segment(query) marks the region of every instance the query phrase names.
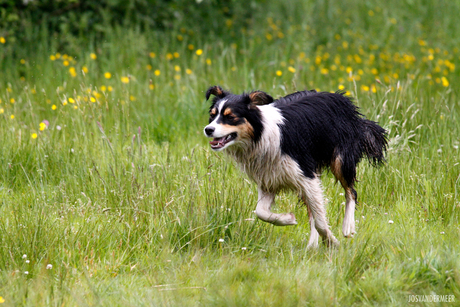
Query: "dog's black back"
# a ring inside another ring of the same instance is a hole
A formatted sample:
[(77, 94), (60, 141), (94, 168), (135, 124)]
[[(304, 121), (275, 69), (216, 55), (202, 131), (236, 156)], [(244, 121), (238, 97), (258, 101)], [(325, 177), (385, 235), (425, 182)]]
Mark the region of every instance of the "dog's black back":
[(324, 167), (329, 167), (338, 157), (340, 160), (341, 176), (351, 188), (356, 179), (356, 166), (365, 154), (374, 165), (381, 164), (384, 160), (384, 152), (387, 146), (386, 131), (374, 122), (364, 119), (357, 108), (343, 92), (334, 93), (309, 91), (301, 91), (289, 95), (273, 102), (274, 106), (279, 109), (286, 120), (280, 127), (282, 133), (281, 150), (296, 160), (305, 176), (312, 178)]

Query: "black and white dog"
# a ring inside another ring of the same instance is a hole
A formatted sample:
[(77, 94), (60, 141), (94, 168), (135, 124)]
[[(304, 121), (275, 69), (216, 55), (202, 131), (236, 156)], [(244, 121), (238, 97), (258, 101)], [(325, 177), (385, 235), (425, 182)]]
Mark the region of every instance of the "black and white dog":
[(310, 91), (300, 91), (275, 100), (263, 91), (255, 91), (248, 94), (234, 95), (218, 86), (213, 86), (206, 91), (206, 100), (211, 94), (215, 96), (211, 105), (209, 123), (204, 130), (205, 135), (214, 139), (209, 143), (214, 151), (226, 150), (249, 177), (258, 184), (258, 201), (255, 214), (262, 220), (280, 226), (298, 224), (293, 213), (280, 214), (271, 212), (275, 196), (282, 189), (293, 189), (307, 206), (311, 230), (308, 247), (318, 247), (318, 233), (322, 236), (327, 245), (338, 245), (338, 241), (329, 229), (320, 178), (322, 168), (329, 168), (345, 190), (346, 206), (342, 230), (345, 237), (352, 237), (355, 233), (354, 213), (357, 196), (354, 186), (356, 179), (356, 167), (365, 154), (373, 165), (383, 164), (387, 143), (387, 132), (375, 122), (362, 118), (356, 107), (343, 92), (334, 93)]

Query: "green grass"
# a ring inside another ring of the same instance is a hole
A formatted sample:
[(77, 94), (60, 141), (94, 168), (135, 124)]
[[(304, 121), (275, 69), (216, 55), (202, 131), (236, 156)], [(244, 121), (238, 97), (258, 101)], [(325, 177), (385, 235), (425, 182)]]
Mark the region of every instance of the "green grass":
[[(39, 40), (33, 45), (16, 45), (8, 41), (0, 46), (0, 174), (0, 305), (9, 306), (147, 306), (253, 306), (349, 306), (353, 305), (406, 306), (410, 295), (453, 295), (457, 303), (460, 299), (459, 213), (460, 209), (460, 127), (459, 97), (460, 65), (458, 3), (388, 1), (383, 5), (373, 1), (344, 4), (338, 1), (311, 3), (298, 2), (286, 4), (269, 2), (265, 13), (256, 13), (249, 28), (241, 32), (228, 21), (229, 37), (201, 36), (186, 29), (158, 33), (116, 28), (108, 31), (107, 40), (64, 48), (41, 29), (30, 29)], [(386, 166), (376, 169), (363, 162), (359, 168), (357, 191), (360, 203), (356, 210), (357, 234), (352, 240), (340, 237), (344, 203), (343, 191), (328, 172), (322, 175), (330, 226), (342, 245), (336, 250), (307, 250), (309, 227), (306, 211), (292, 193), (277, 196), (277, 210), (294, 212), (300, 225), (281, 228), (257, 220), (253, 212), (257, 199), (257, 188), (225, 156), (211, 151), (203, 134), (209, 104), (203, 97), (208, 86), (216, 84), (237, 93), (261, 88), (275, 97), (297, 90), (314, 88), (330, 92), (345, 86), (368, 119), (376, 120), (389, 131), (390, 141)], [(50, 123), (42, 132), (39, 125), (44, 119)], [(73, 59), (65, 66), (64, 53)], [(75, 67), (75, 78), (68, 68)], [(130, 75), (129, 84), (121, 81)]]

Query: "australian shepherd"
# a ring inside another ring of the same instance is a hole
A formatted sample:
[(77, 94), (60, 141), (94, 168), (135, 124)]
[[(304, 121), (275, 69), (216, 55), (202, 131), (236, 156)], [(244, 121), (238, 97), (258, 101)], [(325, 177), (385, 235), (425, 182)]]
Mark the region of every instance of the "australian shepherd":
[(317, 247), (319, 234), (327, 245), (339, 245), (328, 226), (320, 177), (321, 171), (327, 167), (344, 188), (346, 201), (345, 213), (342, 230), (344, 237), (352, 237), (355, 233), (355, 223), (354, 214), (357, 197), (355, 189), (357, 165), (365, 155), (373, 165), (383, 164), (387, 143), (387, 132), (375, 122), (365, 119), (352, 102), (342, 91), (334, 93), (310, 91), (299, 91), (275, 100), (265, 92), (257, 91), (237, 96), (217, 86), (211, 86), (206, 93), (206, 99), (214, 95), (210, 111), (209, 123), (204, 129), (205, 136), (213, 138), (210, 144), (213, 151), (224, 151), (234, 158), (243, 171), (258, 185), (258, 200), (255, 212), (259, 219), (280, 226), (298, 224), (293, 213), (272, 213), (271, 209), (274, 204), (275, 195), (281, 190), (288, 189), (295, 191), (303, 203), (307, 206), (311, 231), (308, 247)]

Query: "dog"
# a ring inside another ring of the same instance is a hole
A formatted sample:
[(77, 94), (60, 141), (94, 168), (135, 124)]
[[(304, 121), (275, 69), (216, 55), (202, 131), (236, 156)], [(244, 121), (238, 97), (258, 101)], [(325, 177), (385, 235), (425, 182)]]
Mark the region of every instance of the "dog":
[(346, 204), (342, 230), (344, 237), (351, 237), (356, 233), (354, 214), (358, 194), (355, 189), (357, 165), (365, 155), (373, 166), (378, 166), (385, 162), (384, 156), (387, 146), (387, 131), (374, 122), (366, 119), (342, 90), (335, 93), (310, 91), (299, 91), (275, 100), (268, 94), (262, 91), (256, 91), (236, 95), (217, 86), (211, 86), (206, 93), (206, 100), (214, 96), (209, 112), (209, 123), (204, 129), (204, 134), (211, 139), (210, 144), (213, 151), (225, 151), (258, 186), (258, 200), (255, 212), (258, 218), (278, 226), (296, 225), (297, 221), (293, 213), (272, 213), (271, 210), (277, 193), (282, 190), (294, 190), (307, 207), (311, 231), (308, 248), (317, 248), (319, 234), (327, 246), (335, 246), (339, 244), (328, 226), (320, 177), (322, 169), (329, 169), (345, 190)]

